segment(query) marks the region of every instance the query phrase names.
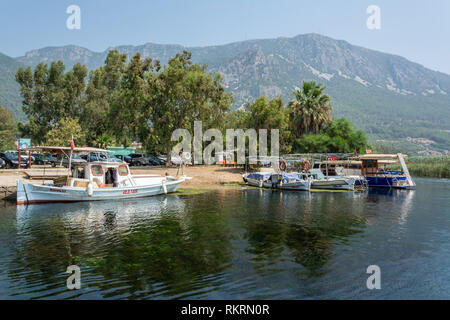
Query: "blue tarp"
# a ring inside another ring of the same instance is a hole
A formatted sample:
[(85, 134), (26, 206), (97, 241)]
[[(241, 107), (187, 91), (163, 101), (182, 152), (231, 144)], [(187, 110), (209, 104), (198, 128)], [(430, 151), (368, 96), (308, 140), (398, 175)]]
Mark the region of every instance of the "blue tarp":
[(249, 178), (257, 180), (261, 180), (265, 181), (269, 179), (271, 175), (271, 173), (252, 173), (248, 175), (247, 178)]
[(271, 173), (252, 173), (248, 175), (247, 178), (249, 178), (257, 180), (261, 180), (265, 181), (269, 180), (272, 175), (278, 176), (282, 176), (282, 180), (284, 181), (293, 180), (302, 180), (298, 173), (283, 173), (279, 174)]

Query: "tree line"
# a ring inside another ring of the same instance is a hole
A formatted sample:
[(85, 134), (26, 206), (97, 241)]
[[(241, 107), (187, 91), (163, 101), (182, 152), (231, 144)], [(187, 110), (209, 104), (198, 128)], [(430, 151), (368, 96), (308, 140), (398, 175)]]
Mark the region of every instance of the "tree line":
[[(363, 151), (368, 143), (363, 131), (355, 131), (352, 124), (344, 119), (333, 120), (330, 97), (324, 93), (324, 86), (313, 81), (305, 81), (300, 89), (293, 91), (294, 99), (285, 105), (280, 96), (271, 100), (263, 96), (235, 111), (231, 108), (233, 100), (232, 95), (226, 92), (220, 74), (208, 73), (207, 66), (193, 63), (190, 52), (185, 51), (172, 58), (163, 66), (160, 61), (142, 57), (139, 53), (130, 58), (116, 50), (110, 50), (103, 66), (89, 72), (85, 65), (76, 64), (67, 73), (62, 61), (53, 62), (49, 65), (42, 63), (34, 67), (20, 68), (16, 74), (16, 80), (20, 85), (24, 111), (28, 118), (26, 123), (13, 124), (9, 130), (20, 136), (32, 138), (33, 144), (69, 145), (72, 134), (77, 145), (99, 146), (118, 145), (129, 146), (133, 140), (141, 142), (145, 151), (169, 154), (172, 147), (171, 136), (173, 131), (178, 128), (193, 130), (194, 121), (203, 121), (203, 129), (216, 128), (225, 132), (226, 128), (280, 129), (280, 149), (281, 153), (298, 152), (344, 152)], [(14, 134), (3, 139), (4, 134), (0, 130), (0, 149), (11, 142)], [(0, 117), (4, 117), (5, 111), (0, 110)]]

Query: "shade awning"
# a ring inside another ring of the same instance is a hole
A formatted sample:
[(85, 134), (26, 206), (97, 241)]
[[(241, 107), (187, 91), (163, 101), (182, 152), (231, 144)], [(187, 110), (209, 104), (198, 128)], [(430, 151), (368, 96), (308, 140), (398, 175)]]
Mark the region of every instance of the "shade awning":
[[(23, 151), (38, 151), (52, 153), (58, 154), (63, 153), (70, 153), (71, 149), (70, 147), (48, 146), (36, 146), (31, 148), (23, 149)], [(82, 153), (101, 152), (108, 152), (108, 150), (98, 148), (90, 147), (75, 147), (72, 152), (75, 153)]]
[[(398, 159), (398, 155), (396, 154), (362, 154), (364, 155), (354, 156), (356, 157), (351, 157), (351, 159), (356, 160), (373, 160), (392, 159)], [(408, 156), (405, 154), (403, 154), (403, 158), (405, 158)]]

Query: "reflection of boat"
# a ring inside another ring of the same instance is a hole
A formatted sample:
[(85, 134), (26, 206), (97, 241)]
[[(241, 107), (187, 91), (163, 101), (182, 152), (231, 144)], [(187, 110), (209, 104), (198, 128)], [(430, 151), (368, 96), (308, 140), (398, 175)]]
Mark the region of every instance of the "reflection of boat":
[(91, 163), (84, 163), (73, 166), (72, 171), (72, 177), (64, 176), (54, 180), (54, 184), (24, 184), (19, 180), (17, 183), (17, 205), (39, 203), (89, 201), (144, 197), (175, 192), (178, 186), (187, 179), (185, 177), (177, 178), (169, 176), (164, 177), (153, 175), (131, 175), (128, 165), (124, 163), (108, 162), (95, 162)]
[(307, 174), (301, 173), (288, 173), (266, 172), (257, 172), (255, 173), (249, 173), (243, 175), (243, 180), (250, 185), (263, 188), (271, 188), (285, 190), (297, 190), (306, 191), (310, 190), (311, 186), (311, 180)]
[(124, 231), (129, 229), (135, 223), (141, 224), (145, 221), (157, 218), (164, 212), (172, 211), (179, 212), (184, 212), (185, 206), (183, 199), (176, 196), (169, 197), (151, 197), (139, 199), (124, 199), (116, 201), (104, 201), (82, 202), (75, 206), (68, 203), (41, 204), (37, 205), (16, 206), (16, 214), (17, 224), (21, 230), (33, 223), (34, 219), (46, 219), (59, 218), (66, 223), (76, 225), (77, 230), (87, 230), (90, 234), (95, 231), (101, 232), (103, 227), (107, 224), (113, 223), (116, 228)]
[(307, 172), (312, 176), (312, 189), (320, 189), (343, 190), (354, 190), (355, 186), (356, 178), (352, 177), (344, 176), (329, 176), (325, 177), (320, 169), (311, 169)]

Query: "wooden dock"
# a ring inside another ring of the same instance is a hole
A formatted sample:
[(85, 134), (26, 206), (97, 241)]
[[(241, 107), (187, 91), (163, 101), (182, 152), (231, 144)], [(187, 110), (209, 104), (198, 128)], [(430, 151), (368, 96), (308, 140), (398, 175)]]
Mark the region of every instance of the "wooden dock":
[(61, 169), (62, 170), (33, 170), (25, 171), (25, 174), (29, 180), (53, 180), (63, 176), (68, 176), (69, 172), (70, 171)]

